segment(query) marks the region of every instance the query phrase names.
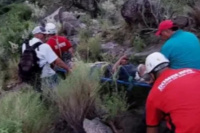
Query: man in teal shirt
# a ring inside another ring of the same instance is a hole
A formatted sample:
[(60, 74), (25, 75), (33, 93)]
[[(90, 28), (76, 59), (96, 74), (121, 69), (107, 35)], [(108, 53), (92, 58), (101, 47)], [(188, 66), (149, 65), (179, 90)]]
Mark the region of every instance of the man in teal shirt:
[(200, 45), (199, 40), (196, 36), (196, 35), (190, 32), (179, 30), (177, 26), (170, 20), (164, 20), (166, 21), (162, 21), (159, 25), (158, 31), (157, 31), (156, 35), (159, 36), (166, 41), (162, 47), (161, 49), (161, 53), (165, 55), (170, 61), (170, 68), (174, 69), (185, 68), (189, 68), (200, 69)]

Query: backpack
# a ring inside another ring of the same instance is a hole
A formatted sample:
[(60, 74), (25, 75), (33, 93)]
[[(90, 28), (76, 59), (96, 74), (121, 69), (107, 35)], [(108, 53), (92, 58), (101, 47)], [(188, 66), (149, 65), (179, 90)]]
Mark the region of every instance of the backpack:
[(37, 76), (40, 76), (42, 69), (43, 68), (40, 68), (38, 63), (39, 59), (37, 56), (35, 49), (39, 47), (39, 46), (43, 43), (39, 42), (36, 43), (32, 46), (29, 45), (29, 41), (25, 41), (26, 48), (21, 56), (20, 61), (18, 65), (19, 69), (18, 74), (19, 72), (19, 76), (23, 82), (31, 83), (35, 81), (33, 80), (36, 80)]

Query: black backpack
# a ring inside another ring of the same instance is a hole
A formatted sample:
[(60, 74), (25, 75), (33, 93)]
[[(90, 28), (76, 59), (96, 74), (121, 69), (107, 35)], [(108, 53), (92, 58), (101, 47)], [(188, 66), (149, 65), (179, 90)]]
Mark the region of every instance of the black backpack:
[(40, 42), (37, 43), (32, 46), (29, 45), (29, 41), (28, 40), (26, 41), (25, 42), (26, 47), (20, 59), (20, 61), (18, 65), (19, 69), (18, 74), (19, 72), (19, 76), (23, 82), (31, 83), (35, 82), (33, 81), (40, 76), (42, 69), (43, 68), (40, 68), (38, 63), (39, 59), (37, 56), (35, 49), (39, 47), (42, 43)]

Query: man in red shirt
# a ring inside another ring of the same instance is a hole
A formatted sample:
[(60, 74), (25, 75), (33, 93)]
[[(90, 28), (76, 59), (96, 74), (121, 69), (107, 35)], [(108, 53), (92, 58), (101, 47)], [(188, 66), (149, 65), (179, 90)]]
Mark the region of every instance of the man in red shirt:
[(47, 32), (47, 41), (46, 43), (50, 45), (54, 52), (61, 58), (65, 61), (68, 60), (65, 57), (65, 56), (68, 52), (69, 55), (70, 53), (72, 57), (73, 53), (73, 49), (71, 44), (65, 37), (56, 35), (57, 32), (55, 24), (51, 23), (47, 23), (45, 27), (45, 28)]
[(155, 81), (153, 87), (150, 92), (147, 99), (146, 108), (146, 115), (147, 133), (158, 133), (158, 126), (162, 119), (167, 120), (168, 126), (170, 129), (176, 133), (200, 133), (200, 128), (199, 124), (200, 120), (200, 103), (199, 105), (200, 97), (200, 72), (197, 70), (187, 68), (183, 69), (172, 69), (168, 68), (169, 60), (164, 57), (161, 53), (156, 52), (149, 55), (146, 59), (145, 66), (146, 64), (146, 71), (154, 77)]

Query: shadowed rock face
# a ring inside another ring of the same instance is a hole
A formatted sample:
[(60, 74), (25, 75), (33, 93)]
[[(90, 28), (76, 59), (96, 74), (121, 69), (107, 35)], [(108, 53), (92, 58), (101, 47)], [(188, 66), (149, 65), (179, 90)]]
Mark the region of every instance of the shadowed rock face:
[(191, 25), (191, 21), (188, 17), (184, 16), (178, 16), (172, 19), (175, 24), (180, 28), (184, 28), (190, 26)]
[(143, 25), (147, 27), (156, 27), (162, 18), (163, 8), (161, 8), (160, 2), (159, 4), (157, 0), (127, 0), (123, 5), (121, 10), (121, 14), (126, 22), (130, 25), (134, 25), (139, 24)]

